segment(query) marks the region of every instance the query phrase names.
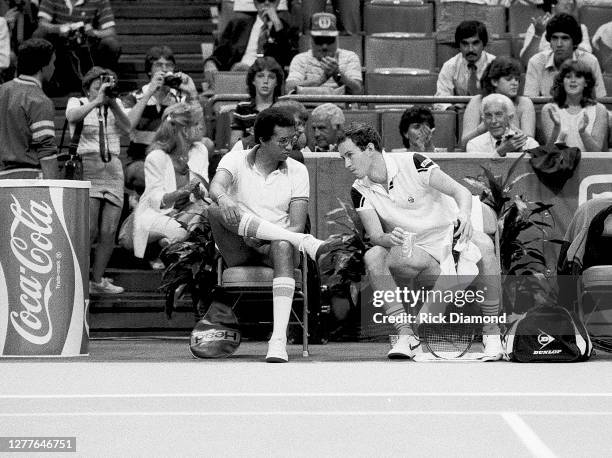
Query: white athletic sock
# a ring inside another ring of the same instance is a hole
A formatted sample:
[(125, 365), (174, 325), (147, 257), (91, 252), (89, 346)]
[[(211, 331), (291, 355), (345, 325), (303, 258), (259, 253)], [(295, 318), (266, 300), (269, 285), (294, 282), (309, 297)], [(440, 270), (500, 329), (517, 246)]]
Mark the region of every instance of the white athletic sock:
[(297, 233), (287, 230), (277, 225), (264, 220), (252, 214), (244, 213), (241, 218), (238, 227), (238, 235), (246, 237), (254, 237), (263, 240), (271, 241), (280, 240), (285, 240), (291, 243), (295, 247), (299, 249), (303, 248), (310, 257), (316, 260), (316, 253), (319, 248), (324, 242), (309, 234)]
[[(485, 300), (480, 304), (481, 311), (483, 316), (498, 316), (499, 312), (499, 300)], [(498, 324), (490, 323), (492, 324), (483, 324), (483, 334), (495, 334), (499, 335), (500, 332)]]
[(271, 339), (281, 339), (286, 342), (287, 329), (289, 322), (295, 287), (295, 279), (288, 277), (277, 277), (273, 279), (273, 330)]

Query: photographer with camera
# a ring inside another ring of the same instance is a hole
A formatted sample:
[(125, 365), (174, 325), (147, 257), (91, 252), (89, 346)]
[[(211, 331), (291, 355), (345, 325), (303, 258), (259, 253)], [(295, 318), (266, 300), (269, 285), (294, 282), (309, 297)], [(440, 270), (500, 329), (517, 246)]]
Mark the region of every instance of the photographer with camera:
[(129, 132), (130, 122), (121, 102), (117, 97), (117, 77), (112, 71), (99, 67), (93, 67), (83, 78), (82, 87), (87, 96), (78, 98), (73, 97), (68, 100), (66, 115), (72, 136), (78, 123), (83, 123), (77, 151), (82, 156), (83, 170), (83, 179), (91, 181), (90, 196), (90, 242), (92, 247), (97, 237), (98, 241), (93, 258), (93, 266), (89, 290), (93, 293), (104, 293), (115, 294), (123, 292), (123, 288), (112, 284), (111, 280), (103, 276), (114, 247), (115, 235), (123, 206), (124, 190), (124, 178), (122, 164), (119, 158), (120, 148), (120, 134)]
[[(152, 144), (156, 132), (161, 125), (163, 112), (166, 108), (179, 102), (198, 103), (197, 92), (194, 82), (188, 75), (176, 71), (176, 64), (172, 50), (167, 46), (155, 46), (150, 48), (145, 57), (145, 71), (150, 81), (140, 89), (131, 93), (125, 100), (131, 125), (130, 145), (127, 152), (128, 160), (126, 167), (126, 187), (141, 195), (145, 189), (144, 176), (144, 161), (148, 146)], [(205, 145), (212, 149), (212, 142)]]
[(121, 48), (117, 39), (115, 28), (115, 22), (109, 0), (82, 1), (66, 0), (47, 0), (41, 2), (38, 14), (39, 26), (34, 35), (48, 40), (55, 46), (58, 62), (53, 84), (49, 89), (59, 95), (66, 92), (79, 90), (82, 75), (95, 65), (116, 70)]

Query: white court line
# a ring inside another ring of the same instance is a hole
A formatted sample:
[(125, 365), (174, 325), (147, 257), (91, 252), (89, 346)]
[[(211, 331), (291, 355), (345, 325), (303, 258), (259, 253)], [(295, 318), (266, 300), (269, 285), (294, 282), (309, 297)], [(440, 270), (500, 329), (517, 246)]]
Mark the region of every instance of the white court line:
[(504, 412), (500, 414), (528, 449), (532, 455), (538, 458), (556, 458), (556, 456), (553, 452), (540, 438), (527, 423), (524, 422), (517, 413), (511, 412)]
[(101, 393), (79, 394), (30, 394), (0, 395), (0, 400), (9, 399), (72, 399), (95, 398), (200, 398), (230, 398), (249, 397), (256, 398), (279, 397), (307, 398), (312, 397), (321, 397), (325, 398), (334, 397), (342, 398), (351, 397), (363, 397), (367, 398), (378, 397), (439, 397), (443, 398), (454, 397), (553, 397), (586, 398), (590, 397), (599, 398), (612, 398), (612, 393), (573, 393), (551, 392), (457, 392), (453, 393), (447, 392), (416, 392), (412, 393), (396, 392), (361, 393), (357, 392), (348, 393), (344, 392), (306, 392), (302, 393), (296, 392), (241, 392), (227, 393)]
[[(421, 410), (409, 411), (400, 411), (272, 411), (236, 411), (232, 412), (210, 411), (148, 411), (81, 412), (59, 412), (13, 413), (0, 413), (0, 418), (7, 417), (77, 417), (82, 416), (86, 417), (133, 416), (210, 416), (224, 417), (245, 416), (372, 416), (405, 416), (410, 415), (429, 416), (500, 416), (505, 414), (494, 411), (437, 411), (425, 412)], [(612, 416), (612, 412), (557, 411), (518, 411), (511, 414), (526, 416)]]

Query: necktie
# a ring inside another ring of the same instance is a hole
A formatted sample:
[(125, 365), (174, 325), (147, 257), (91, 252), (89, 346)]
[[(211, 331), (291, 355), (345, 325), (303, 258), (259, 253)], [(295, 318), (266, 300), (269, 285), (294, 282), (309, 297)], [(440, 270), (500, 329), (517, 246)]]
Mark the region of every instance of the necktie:
[(259, 35), (257, 45), (257, 55), (260, 56), (264, 56), (265, 48), (265, 44), (267, 43), (269, 36), (269, 31), (266, 22), (263, 22)]
[(478, 88), (477, 83), (478, 85), (477, 70), (476, 65), (472, 63), (468, 64), (468, 69), (470, 73), (468, 81), (468, 95), (473, 96), (478, 94)]

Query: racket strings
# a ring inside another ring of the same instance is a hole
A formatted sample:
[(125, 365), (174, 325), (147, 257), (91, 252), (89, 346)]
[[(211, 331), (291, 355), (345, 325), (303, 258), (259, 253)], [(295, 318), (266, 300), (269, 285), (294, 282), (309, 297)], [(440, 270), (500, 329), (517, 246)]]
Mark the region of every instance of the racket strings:
[(421, 339), (432, 354), (442, 358), (457, 358), (465, 354), (471, 346), (474, 340), (474, 334), (473, 329), (465, 326), (457, 325), (437, 325), (435, 326), (425, 326)]

